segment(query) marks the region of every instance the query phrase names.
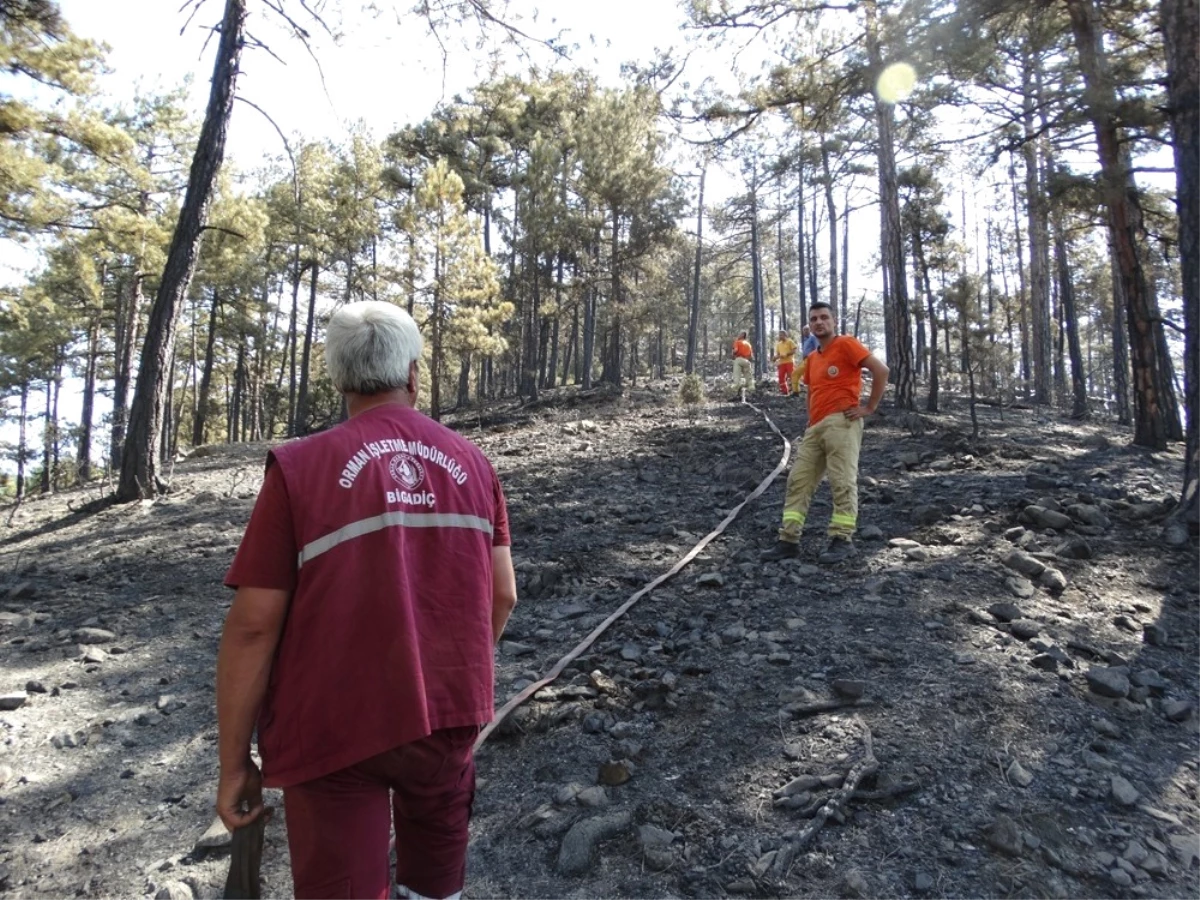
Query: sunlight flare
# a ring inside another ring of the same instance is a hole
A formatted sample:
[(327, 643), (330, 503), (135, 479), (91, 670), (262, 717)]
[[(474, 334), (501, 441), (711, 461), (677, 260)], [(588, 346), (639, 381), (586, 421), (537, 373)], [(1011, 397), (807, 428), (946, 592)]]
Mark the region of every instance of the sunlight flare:
[(899, 62), (887, 66), (877, 79), (876, 88), (877, 96), (885, 102), (894, 104), (906, 99), (912, 92), (917, 82), (917, 72), (909, 63)]

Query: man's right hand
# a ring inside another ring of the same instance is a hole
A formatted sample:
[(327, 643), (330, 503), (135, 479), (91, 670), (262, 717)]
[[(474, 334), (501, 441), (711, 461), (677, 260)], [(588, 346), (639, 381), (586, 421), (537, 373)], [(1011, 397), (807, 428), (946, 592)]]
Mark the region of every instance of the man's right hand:
[(243, 765), (234, 769), (222, 768), (219, 776), (216, 805), (216, 812), (230, 832), (251, 823), (263, 813), (262, 778), (259, 768), (252, 760), (247, 759)]

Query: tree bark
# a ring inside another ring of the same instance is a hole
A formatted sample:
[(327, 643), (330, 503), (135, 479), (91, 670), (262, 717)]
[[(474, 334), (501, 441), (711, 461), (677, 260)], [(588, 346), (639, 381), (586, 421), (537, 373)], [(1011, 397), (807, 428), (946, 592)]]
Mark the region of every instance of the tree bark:
[[(780, 313), (780, 330), (789, 331), (789, 317), (787, 311), (785, 287), (784, 242), (783, 225), (783, 217), (781, 213), (776, 220), (777, 229), (776, 240), (776, 252)], [(778, 208), (782, 208), (781, 202)]]
[(1168, 108), (1172, 131), (1177, 190), (1176, 201), (1179, 223), (1179, 240), (1185, 337), (1184, 368), (1186, 431), (1184, 482), (1179, 513), (1193, 535), (1200, 529), (1200, 173), (1196, 164), (1200, 156), (1200, 61), (1196, 49), (1200, 39), (1200, 11), (1195, 0), (1161, 0), (1160, 13), (1165, 42), (1168, 82)]
[(201, 377), (197, 391), (196, 414), (193, 420), (192, 447), (197, 447), (205, 443), (205, 431), (210, 401), (211, 380), (214, 364), (216, 332), (221, 300), (219, 291), (214, 289), (210, 308), (209, 325)]
[(1030, 332), (1028, 320), (1029, 295), (1024, 260), (1024, 244), (1021, 231), (1020, 210), (1016, 177), (1016, 164), (1010, 159), (1009, 173), (1011, 189), (1017, 268), (1019, 291), (1018, 303), (1019, 309), (1019, 318), (1020, 370), (1024, 396), (1028, 397), (1032, 377), (1031, 373)]
[(802, 144), (797, 153), (797, 249), (798, 271), (798, 313), (802, 325), (807, 322), (808, 314), (808, 304), (806, 300), (806, 249), (805, 226), (803, 145)]
[(1087, 388), (1079, 336), (1078, 314), (1063, 225), (1060, 210), (1055, 217), (1055, 256), (1058, 275), (1060, 308), (1070, 361), (1072, 389), (1072, 417), (1078, 419), (1086, 418), (1088, 414)]
[(768, 343), (760, 254), (757, 190), (757, 170), (755, 172), (750, 194), (751, 208), (751, 220), (750, 224), (751, 236), (752, 287), (754, 322), (754, 333), (752, 337), (754, 349), (754, 367), (756, 380), (763, 378), (768, 352)]
[(1145, 232), (1139, 194), (1123, 155), (1116, 113), (1116, 95), (1097, 27), (1096, 9), (1092, 0), (1066, 0), (1085, 85), (1085, 104), (1095, 132), (1101, 165), (1101, 189), (1117, 254), (1119, 275), (1127, 306), (1133, 371), (1135, 420), (1134, 444), (1155, 449), (1165, 449), (1173, 433), (1179, 430), (1177, 403), (1169, 374), (1169, 359), (1160, 358), (1165, 344), (1161, 319), (1145, 267)]
[(614, 206), (611, 210), (612, 224), (610, 257), (611, 295), (612, 314), (608, 339), (609, 343), (605, 353), (601, 381), (618, 387), (622, 386), (622, 316), (623, 298), (620, 261), (620, 210)]
[[(842, 301), (842, 316), (848, 315), (848, 270), (849, 216), (850, 212), (849, 201), (849, 188), (847, 188), (844, 198), (842, 216), (841, 288), (840, 293)], [(920, 308), (919, 301), (915, 307)]]
[(299, 292), (304, 270), (301, 260), (301, 243), (298, 235), (293, 250), (293, 257), (291, 291), (292, 291), (289, 324), (277, 386), (282, 384), (284, 372), (288, 372), (288, 398), (286, 424), (286, 435), (295, 436), (294, 425), (296, 418), (296, 397), (298, 385), (297, 354), (299, 327)]
[(129, 387), (132, 380), (132, 369), (134, 349), (137, 341), (142, 294), (142, 282), (144, 275), (136, 266), (130, 280), (128, 298), (122, 302), (120, 289), (118, 285), (115, 301), (116, 305), (112, 425), (110, 437), (111, 468), (119, 469), (123, 455), (129, 419)]
[(28, 417), (28, 402), (30, 379), (21, 379), (18, 424), (16, 491), (15, 499), (19, 502), (25, 495), (26, 481), (26, 464), (28, 456), (27, 421)]
[(930, 285), (929, 270), (922, 243), (918, 235), (919, 225), (914, 224), (912, 240), (914, 252), (926, 302), (930, 329), (929, 350), (929, 386), (926, 406), (927, 412), (936, 413), (939, 409), (939, 374), (938, 370), (939, 350), (937, 339), (937, 319), (934, 299)]
[[(821, 151), (823, 182), (829, 226), (829, 266), (830, 304), (835, 316), (839, 316), (838, 291), (838, 239), (837, 230), (838, 219), (833, 192), (833, 181), (830, 168), (828, 142), (822, 142)], [(848, 306), (844, 297), (840, 315), (844, 319)]]
[(298, 435), (305, 435), (309, 433), (310, 405), (309, 388), (311, 361), (311, 352), (315, 330), (315, 315), (319, 270), (319, 265), (314, 259), (307, 264), (311, 266), (310, 277), (310, 294), (307, 313), (304, 340), (299, 378), (295, 416), (291, 433)]
[(117, 492), (118, 502), (154, 497), (159, 492), (157, 471), (167, 367), (172, 354), (177, 322), (195, 266), (204, 221), (216, 177), (223, 160), (227, 130), (235, 94), (246, 12), (245, 0), (226, 0), (208, 105), (190, 170), (188, 185), (147, 328)]
[(1051, 336), (1049, 306), (1048, 237), (1046, 202), (1041, 166), (1041, 156), (1037, 143), (1034, 118), (1037, 99), (1035, 95), (1035, 69), (1040, 64), (1031, 51), (1027, 50), (1022, 71), (1024, 141), (1022, 150), (1025, 167), (1025, 182), (1030, 258), (1029, 270), (1030, 350), (1034, 403), (1049, 405), (1052, 401), (1051, 384)]
[(579, 361), (582, 374), (582, 389), (587, 390), (592, 387), (592, 365), (595, 349), (596, 323), (596, 311), (598, 296), (599, 254), (600, 236), (597, 232), (592, 245), (592, 276), (586, 289), (583, 329), (583, 346)]
[(53, 378), (48, 375), (45, 384), (45, 407), (43, 416), (42, 455), (42, 470), (40, 476), (40, 493), (49, 494), (52, 489), (52, 480), (53, 468), (52, 451), (56, 440), (55, 433), (57, 423), (53, 417)]
[[(907, 291), (907, 282), (894, 147), (894, 107), (877, 97), (875, 103), (878, 132), (878, 159), (883, 242), (882, 253), (887, 275), (895, 341), (887, 346), (892, 381), (897, 385), (895, 403), (898, 409), (911, 410), (915, 408), (915, 376), (912, 363), (911, 321)], [(876, 74), (884, 70), (877, 32), (877, 0), (868, 0), (864, 4), (867, 14), (867, 40), (871, 71)]]
[(703, 207), (707, 160), (701, 170), (697, 204), (696, 248), (693, 275), (687, 339), (687, 349), (685, 361), (685, 374), (692, 374), (695, 368), (700, 312), (700, 295), (702, 260)]
[[(100, 347), (99, 335), (100, 331), (99, 311), (97, 310), (89, 317), (87, 349), (80, 421), (80, 436), (77, 461), (77, 477), (80, 482), (88, 482), (92, 474), (90, 461), (93, 431), (94, 403)], [(106, 266), (102, 266), (100, 276), (101, 292), (106, 278)]]
[(432, 305), (430, 321), (431, 337), (431, 359), (429, 373), (431, 416), (435, 421), (440, 421), (442, 409), (440, 387), (440, 378), (444, 358), (443, 335), (443, 322), (445, 302), (444, 291), (444, 277), (446, 262), (444, 258), (443, 237), (445, 226), (445, 205), (439, 202), (436, 245), (434, 255), (434, 266), (432, 290)]

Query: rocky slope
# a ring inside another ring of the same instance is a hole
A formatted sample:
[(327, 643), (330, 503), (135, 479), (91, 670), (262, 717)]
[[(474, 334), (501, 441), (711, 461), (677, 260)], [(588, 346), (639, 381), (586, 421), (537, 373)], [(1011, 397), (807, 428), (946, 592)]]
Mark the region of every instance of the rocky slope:
[[(1200, 892), (1197, 735), (1198, 585), (1196, 542), (1163, 534), (1163, 520), (1178, 492), (1180, 457), (1134, 449), (1110, 427), (982, 408), (977, 440), (964, 414), (875, 418), (867, 429), (862, 462), (859, 556), (831, 569), (816, 564), (830, 507), (827, 488), (817, 493), (801, 560), (765, 564), (758, 558), (773, 542), (784, 490), (780, 477), (680, 574), (642, 599), (532, 701), (516, 709), (481, 750), (467, 897), (881, 896), (1190, 897)], [(174, 469), (171, 494), (158, 502), (85, 510), (96, 491), (27, 502), (0, 533), (0, 891), (13, 896), (218, 896), (228, 862), (225, 836), (208, 833), (216, 759), (212, 664), (229, 594), (220, 584), (254, 500), (265, 447), (207, 447)], [(633, 593), (669, 568), (777, 467), (784, 445), (753, 408), (715, 400), (692, 412), (674, 403), (674, 385), (658, 384), (617, 397), (570, 392), (456, 423), (494, 459), (508, 494), (522, 601), (498, 652), (498, 704), (543, 674)], [(267, 827), (266, 893), (290, 892), (283, 817)], [(802, 431), (799, 403), (767, 396), (761, 405), (789, 437)]]

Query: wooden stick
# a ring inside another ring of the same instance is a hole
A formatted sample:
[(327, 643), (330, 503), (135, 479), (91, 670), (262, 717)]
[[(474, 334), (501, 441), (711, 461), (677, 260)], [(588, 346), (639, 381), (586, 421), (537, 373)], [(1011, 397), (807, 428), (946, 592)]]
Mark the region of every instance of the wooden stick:
[(230, 867), (222, 895), (227, 900), (259, 900), (261, 893), (260, 874), (266, 823), (270, 812), (265, 809), (260, 816), (248, 825), (235, 829), (232, 838)]

